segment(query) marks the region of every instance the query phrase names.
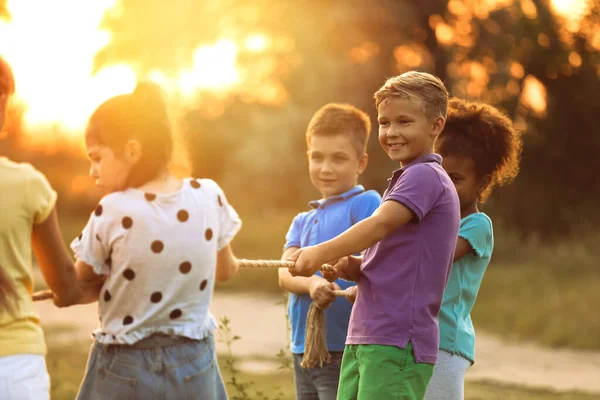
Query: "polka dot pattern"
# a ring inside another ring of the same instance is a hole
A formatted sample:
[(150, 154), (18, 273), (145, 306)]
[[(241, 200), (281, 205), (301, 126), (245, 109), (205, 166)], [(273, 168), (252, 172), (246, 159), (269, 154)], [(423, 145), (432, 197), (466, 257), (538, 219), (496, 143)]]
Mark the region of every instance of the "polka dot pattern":
[[(129, 335), (140, 329), (153, 325), (155, 321), (171, 321), (172, 328), (177, 330), (184, 321), (206, 317), (202, 307), (195, 307), (200, 302), (205, 302), (213, 286), (209, 287), (209, 269), (214, 267), (214, 246), (223, 228), (221, 222), (228, 213), (224, 212), (227, 200), (219, 188), (195, 178), (187, 181), (182, 191), (185, 195), (182, 200), (173, 202), (153, 193), (126, 193), (123, 202), (115, 203), (122, 212), (113, 214), (112, 199), (103, 199), (106, 211), (100, 203), (96, 206), (86, 239), (93, 238), (83, 243), (83, 232), (79, 235), (80, 245), (93, 246), (96, 253), (106, 257), (105, 264), (111, 268), (111, 278), (100, 293), (102, 320), (103, 325), (117, 328), (121, 326), (118, 342), (127, 341)], [(109, 330), (95, 335), (116, 343), (117, 339)], [(113, 261), (113, 240), (120, 240), (116, 244), (118, 250)], [(106, 224), (110, 224), (113, 231), (106, 229)], [(204, 216), (212, 211), (218, 215)], [(129, 196), (131, 203), (127, 203)]]
[(153, 292), (150, 298), (152, 303), (157, 303), (161, 301), (162, 299), (162, 293), (160, 292)]
[(113, 251), (111, 247), (111, 251), (110, 249), (108, 257), (104, 263), (110, 267), (112, 267), (112, 255)]
[(133, 225), (133, 221), (131, 217), (130, 217), (127, 216), (122, 219), (122, 224), (123, 228), (128, 229), (130, 229)]
[(186, 261), (180, 264), (179, 269), (182, 274), (186, 274), (189, 273), (192, 267), (191, 263)]
[(135, 272), (131, 269), (127, 268), (123, 273), (123, 275), (127, 280), (132, 281), (135, 277)]
[(180, 210), (177, 214), (177, 219), (181, 222), (186, 222), (189, 218), (189, 213), (185, 210)]
[(159, 240), (157, 240), (153, 242), (152, 241), (151, 248), (154, 253), (158, 253), (162, 252), (164, 248), (164, 244)]

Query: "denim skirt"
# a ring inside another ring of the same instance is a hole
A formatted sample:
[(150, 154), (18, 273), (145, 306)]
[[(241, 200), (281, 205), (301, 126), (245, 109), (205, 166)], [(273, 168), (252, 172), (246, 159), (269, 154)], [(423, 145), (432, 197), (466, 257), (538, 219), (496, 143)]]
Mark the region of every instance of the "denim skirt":
[(95, 342), (92, 346), (84, 378), (77, 397), (78, 400), (136, 399), (143, 400), (197, 399), (216, 400), (226, 400), (227, 396), (222, 378), (216, 360), (214, 340), (212, 334), (201, 340), (195, 340), (183, 337), (155, 335), (131, 345), (114, 345)]

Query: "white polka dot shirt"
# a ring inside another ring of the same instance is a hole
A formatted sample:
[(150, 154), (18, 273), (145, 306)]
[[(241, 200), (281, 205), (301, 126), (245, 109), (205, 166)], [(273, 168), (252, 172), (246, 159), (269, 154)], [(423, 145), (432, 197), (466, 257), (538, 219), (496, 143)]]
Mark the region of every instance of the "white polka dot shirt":
[(181, 189), (175, 193), (165, 194), (145, 193), (134, 188), (106, 195), (93, 212), (85, 229), (71, 244), (77, 258), (89, 264), (97, 274), (108, 275), (100, 293), (98, 309), (101, 325), (92, 335), (101, 343), (131, 344), (157, 333), (201, 339), (217, 327), (208, 310), (213, 292), (217, 252), (230, 242), (241, 227), (241, 221), (233, 208), (229, 205), (221, 188), (212, 180), (185, 179)]

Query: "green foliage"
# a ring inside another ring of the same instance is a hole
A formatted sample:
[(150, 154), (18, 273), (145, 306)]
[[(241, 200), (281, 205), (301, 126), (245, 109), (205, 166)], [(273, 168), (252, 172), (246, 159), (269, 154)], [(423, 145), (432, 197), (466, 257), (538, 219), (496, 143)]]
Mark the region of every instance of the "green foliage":
[[(266, 392), (255, 389), (255, 381), (245, 381), (241, 376), (241, 371), (237, 368), (238, 358), (234, 356), (232, 349), (234, 342), (239, 341), (241, 337), (232, 333), (230, 321), (227, 317), (223, 317), (220, 321), (219, 328), (219, 342), (225, 343), (226, 349), (226, 353), (224, 361), (223, 369), (229, 376), (229, 380), (225, 382), (233, 391), (228, 391), (229, 397), (233, 400), (249, 400), (253, 399), (268, 400), (281, 400), (284, 394), (279, 386), (272, 386), (275, 392), (274, 397), (270, 397)], [(277, 356), (280, 360), (284, 358), (281, 351)]]
[(600, 256), (600, 249), (597, 244), (600, 238), (598, 234), (589, 234), (585, 240), (577, 241), (566, 241), (550, 247), (532, 243), (519, 242), (518, 238), (504, 233), (496, 241), (498, 245), (482, 284), (472, 315), (475, 326), (508, 338), (525, 339), (553, 347), (565, 347), (587, 349), (600, 349), (600, 323), (595, 306), (600, 300), (598, 289), (600, 282), (600, 273), (597, 260)]

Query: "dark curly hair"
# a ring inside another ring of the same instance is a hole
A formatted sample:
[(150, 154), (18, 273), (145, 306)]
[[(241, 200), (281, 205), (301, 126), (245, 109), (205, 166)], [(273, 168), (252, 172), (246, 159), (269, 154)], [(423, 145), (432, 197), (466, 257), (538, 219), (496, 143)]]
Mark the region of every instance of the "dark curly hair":
[(484, 202), (496, 186), (500, 186), (510, 182), (519, 174), (519, 164), (522, 145), (521, 135), (513, 126), (512, 121), (498, 109), (487, 104), (453, 98), (449, 101), (447, 119), (444, 129), (436, 141), (435, 151), (443, 156), (455, 155), (467, 157), (473, 160), (478, 179), (489, 176), (489, 182), (479, 195), (479, 201)]

